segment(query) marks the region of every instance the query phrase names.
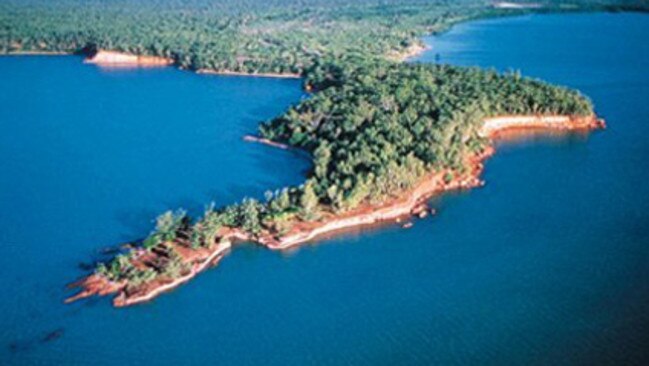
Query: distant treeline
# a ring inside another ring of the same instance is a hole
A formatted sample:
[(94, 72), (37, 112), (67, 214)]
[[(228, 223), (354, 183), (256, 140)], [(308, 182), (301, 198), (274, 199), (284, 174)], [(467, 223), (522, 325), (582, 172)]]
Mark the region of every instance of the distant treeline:
[[(351, 2), (344, 0), (248, 0), (240, 1), (218, 0), (165, 1), (161, 0), (5, 0), (0, 5), (0, 52), (39, 51), (78, 52), (91, 47), (173, 58), (180, 66), (191, 69), (209, 69), (242, 72), (301, 73), (320, 57), (356, 54), (369, 56), (397, 54), (418, 41), (420, 35), (441, 31), (457, 21), (478, 17), (502, 15), (526, 11), (496, 9), (488, 2), (476, 0), (384, 0), (380, 1), (360, 0)], [(575, 1), (570, 4), (558, 1), (546, 2), (548, 11), (614, 8), (623, 9), (647, 2), (615, 1)]]

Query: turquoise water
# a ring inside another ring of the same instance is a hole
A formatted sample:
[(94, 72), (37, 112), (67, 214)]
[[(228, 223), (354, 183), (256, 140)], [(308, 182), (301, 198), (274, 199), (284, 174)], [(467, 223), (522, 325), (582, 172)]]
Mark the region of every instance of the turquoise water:
[(649, 151), (649, 63), (649, 17), (637, 13), (533, 16), (471, 22), (430, 40), (434, 48), (419, 60), (434, 62), (436, 52), (442, 62), (519, 69), (528, 75), (579, 88), (592, 97), (610, 128), (589, 136), (539, 137), (499, 146), (499, 153), (487, 163), (486, 188), (436, 199), (439, 216), (417, 222), (410, 231), (394, 227), (343, 236), (284, 255), (245, 245), (187, 285), (142, 306), (117, 310), (102, 298), (63, 306), (64, 284), (85, 273), (78, 265), (101, 257), (102, 248), (147, 234), (151, 220), (160, 210), (182, 206), (198, 213), (209, 200), (227, 204), (245, 195), (260, 195), (265, 188), (298, 183), (308, 163), (290, 153), (242, 142), (240, 137), (302, 97), (298, 80), (200, 76), (172, 69), (104, 71), (72, 57), (0, 58), (0, 244), (4, 252), (0, 259), (0, 364), (39, 365), (308, 364), (646, 364), (649, 360), (649, 313), (649, 170), (645, 169)]

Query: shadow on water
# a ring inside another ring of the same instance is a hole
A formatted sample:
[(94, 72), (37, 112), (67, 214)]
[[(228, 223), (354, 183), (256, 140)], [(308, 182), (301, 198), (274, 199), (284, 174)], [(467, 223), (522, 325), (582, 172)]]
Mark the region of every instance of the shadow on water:
[(512, 130), (501, 132), (497, 135), (494, 141), (494, 145), (496, 149), (496, 155), (500, 151), (514, 150), (519, 148), (523, 148), (534, 145), (542, 145), (553, 146), (577, 144), (583, 144), (594, 134), (600, 131), (573, 131), (569, 132), (561, 131), (539, 130)]
[[(131, 209), (126, 209), (118, 211), (114, 216), (115, 220), (127, 230), (119, 235), (121, 241), (128, 241), (143, 235), (152, 229), (156, 216), (161, 213), (150, 208), (141, 208), (137, 209), (133, 208)], [(113, 246), (116, 243), (102, 243), (109, 246)]]
[[(163, 202), (159, 205), (165, 208), (158, 211), (154, 210), (149, 207), (131, 208), (118, 210), (114, 217), (119, 224), (125, 227), (127, 231), (120, 234), (120, 242), (128, 242), (147, 234), (152, 230), (155, 225), (156, 218), (166, 210), (175, 210), (182, 209), (187, 211), (191, 215), (196, 216), (201, 214), (208, 203), (203, 203), (191, 198), (180, 198)], [(112, 247), (112, 244), (108, 244), (108, 247)]]
[(44, 335), (41, 339), (41, 343), (46, 343), (54, 341), (62, 337), (64, 333), (64, 329), (62, 328), (58, 328), (51, 331)]
[(23, 352), (27, 352), (40, 345), (54, 342), (60, 339), (64, 335), (65, 331), (64, 327), (59, 327), (45, 332), (40, 335), (28, 340), (16, 340), (9, 343), (7, 347), (12, 354)]

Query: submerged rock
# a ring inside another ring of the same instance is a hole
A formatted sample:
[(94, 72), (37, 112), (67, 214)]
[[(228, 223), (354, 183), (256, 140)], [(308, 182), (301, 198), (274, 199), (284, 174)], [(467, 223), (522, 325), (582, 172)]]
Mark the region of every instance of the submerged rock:
[(62, 336), (64, 332), (64, 328), (58, 328), (54, 330), (45, 335), (40, 341), (44, 343), (54, 341), (58, 339)]

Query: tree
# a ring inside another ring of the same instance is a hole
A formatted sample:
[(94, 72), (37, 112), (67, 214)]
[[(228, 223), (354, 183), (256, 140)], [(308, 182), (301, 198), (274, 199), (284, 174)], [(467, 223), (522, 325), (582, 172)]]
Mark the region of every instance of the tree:
[(315, 192), (314, 188), (315, 182), (313, 179), (308, 179), (304, 186), (302, 194), (300, 198), (300, 204), (304, 219), (310, 220), (314, 218), (319, 201), (319, 199)]
[(327, 142), (325, 141), (320, 144), (314, 151), (314, 171), (316, 178), (321, 179), (326, 178), (328, 167), (331, 157), (331, 151)]
[(178, 232), (181, 228), (186, 222), (187, 218), (186, 211), (182, 209), (179, 209), (174, 212), (170, 210), (165, 212), (156, 219), (156, 233), (160, 235), (160, 238), (164, 241), (173, 241), (177, 236)]
[(337, 188), (339, 187), (335, 185), (331, 185), (326, 191), (328, 199), (332, 206), (335, 211), (341, 211), (345, 209), (344, 195), (344, 191)]
[(148, 237), (144, 239), (143, 243), (143, 247), (148, 250), (150, 250), (157, 246), (163, 242), (160, 235), (155, 232), (152, 232)]
[(244, 199), (240, 208), (241, 216), (241, 228), (245, 231), (254, 235), (257, 235), (261, 230), (260, 209), (260, 205), (256, 200), (249, 198)]
[(185, 210), (179, 209), (174, 212), (170, 210), (160, 215), (156, 219), (156, 225), (154, 231), (149, 234), (143, 241), (143, 247), (148, 250), (153, 248), (164, 242), (173, 241), (177, 238), (178, 232), (183, 229), (188, 225), (189, 219), (186, 214)]
[(270, 200), (268, 204), (271, 214), (275, 215), (287, 212), (291, 207), (291, 200), (288, 188), (284, 188)]

